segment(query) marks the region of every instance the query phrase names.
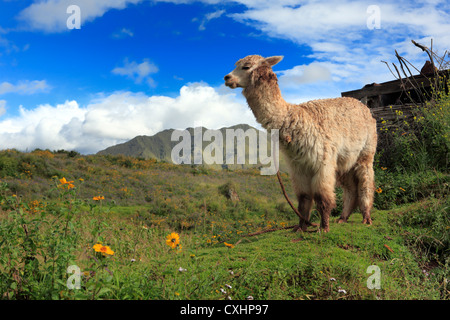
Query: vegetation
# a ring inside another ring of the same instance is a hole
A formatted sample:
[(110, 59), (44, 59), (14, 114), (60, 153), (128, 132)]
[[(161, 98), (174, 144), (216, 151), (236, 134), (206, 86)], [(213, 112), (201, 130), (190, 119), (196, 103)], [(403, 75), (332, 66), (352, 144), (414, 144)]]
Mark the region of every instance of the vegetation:
[[(372, 226), (362, 225), (359, 213), (352, 214), (348, 224), (332, 224), (329, 233), (295, 233), (290, 230), (282, 230), (253, 237), (243, 237), (248, 233), (295, 224), (297, 219), (282, 195), (276, 177), (260, 175), (257, 169), (235, 170), (215, 170), (211, 168), (186, 166), (133, 157), (105, 155), (84, 156), (74, 152), (39, 150), (27, 153), (10, 150), (0, 151), (0, 299), (245, 299), (251, 297), (255, 299), (448, 299), (450, 295), (449, 283), (450, 239), (448, 150), (449, 96), (443, 94), (440, 99), (429, 105), (421, 117), (415, 119), (422, 129), (413, 133), (399, 130), (392, 132), (399, 152), (388, 161), (376, 163), (376, 194)], [(378, 267), (381, 281), (379, 289), (369, 285), (374, 277), (372, 265)], [(288, 194), (293, 199), (293, 192), (286, 174), (282, 174)], [(313, 219), (319, 221), (317, 212), (313, 210)], [(230, 198), (230, 190), (239, 197)], [(333, 212), (337, 219), (340, 207)]]

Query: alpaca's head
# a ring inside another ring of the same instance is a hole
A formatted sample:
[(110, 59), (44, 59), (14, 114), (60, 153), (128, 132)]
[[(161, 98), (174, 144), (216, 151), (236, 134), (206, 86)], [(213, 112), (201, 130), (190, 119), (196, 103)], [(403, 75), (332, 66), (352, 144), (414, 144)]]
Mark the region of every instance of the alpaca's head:
[(225, 85), (233, 89), (239, 87), (246, 88), (251, 85), (255, 85), (259, 80), (276, 79), (276, 76), (271, 67), (279, 62), (284, 58), (281, 56), (276, 56), (265, 58), (258, 55), (251, 55), (236, 61), (236, 68), (230, 73), (224, 77)]

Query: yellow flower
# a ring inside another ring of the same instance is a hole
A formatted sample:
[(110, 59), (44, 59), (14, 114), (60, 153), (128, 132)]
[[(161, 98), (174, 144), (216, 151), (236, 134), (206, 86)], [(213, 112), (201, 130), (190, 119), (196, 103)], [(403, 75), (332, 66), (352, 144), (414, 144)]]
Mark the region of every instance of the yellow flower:
[(179, 236), (177, 233), (173, 232), (167, 236), (166, 239), (166, 244), (172, 248), (173, 249), (175, 249), (179, 244), (180, 246), (180, 241)]
[(383, 171), (387, 170), (387, 167), (381, 167), (381, 168)]
[(380, 194), (381, 192), (382, 194), (382, 190), (383, 189), (380, 188), (376, 189), (376, 192)]
[(407, 191), (401, 187), (399, 189), (403, 191)]
[(105, 199), (104, 196), (94, 196), (93, 199), (95, 201), (104, 200)]
[(229, 248), (234, 248), (234, 245), (232, 244), (230, 244), (226, 242), (224, 242), (224, 245), (228, 247)]
[(93, 248), (96, 252), (100, 252), (105, 255), (105, 254), (112, 255), (114, 254), (114, 251), (108, 246), (104, 246), (100, 243), (97, 243), (97, 244), (93, 246)]

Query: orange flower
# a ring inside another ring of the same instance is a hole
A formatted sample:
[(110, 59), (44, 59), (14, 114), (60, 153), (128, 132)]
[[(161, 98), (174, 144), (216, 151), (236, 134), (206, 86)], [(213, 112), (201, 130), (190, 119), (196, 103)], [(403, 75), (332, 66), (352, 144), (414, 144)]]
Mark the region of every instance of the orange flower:
[(93, 199), (94, 201), (98, 201), (106, 199), (103, 197), (105, 196), (94, 196)]
[(63, 188), (66, 187), (64, 188), (71, 189), (75, 187), (76, 186), (72, 183), (75, 181), (67, 181), (65, 177), (61, 178), (63, 179), (59, 179), (60, 182)]
[(108, 254), (109, 255), (113, 255), (114, 253), (114, 251), (108, 246), (104, 246), (100, 243), (97, 243), (97, 244), (93, 246), (93, 248), (96, 252), (100, 252), (104, 255)]
[(234, 248), (234, 245), (232, 244), (230, 244), (226, 242), (224, 242), (224, 245), (228, 247), (229, 248)]
[(382, 193), (382, 189), (381, 188), (377, 188), (379, 189), (376, 189), (377, 194), (378, 193)]

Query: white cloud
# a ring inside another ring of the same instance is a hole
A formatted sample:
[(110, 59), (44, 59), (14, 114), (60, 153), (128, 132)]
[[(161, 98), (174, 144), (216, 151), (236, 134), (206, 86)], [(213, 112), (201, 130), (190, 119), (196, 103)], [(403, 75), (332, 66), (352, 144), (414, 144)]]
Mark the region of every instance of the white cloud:
[(23, 80), (14, 85), (9, 82), (0, 83), (0, 94), (12, 93), (27, 94), (33, 94), (39, 92), (47, 92), (51, 88), (45, 80), (35, 80), (31, 81), (27, 80)]
[(6, 113), (6, 101), (4, 100), (0, 100), (0, 117)]
[(206, 14), (201, 23), (199, 27), (199, 30), (202, 31), (206, 29), (206, 27), (205, 27), (208, 22), (214, 19), (216, 19), (222, 16), (225, 12), (225, 10), (219, 10)]
[(153, 73), (158, 73), (158, 67), (152, 63), (150, 63), (148, 59), (144, 59), (142, 63), (138, 63), (133, 61), (129, 63), (128, 59), (124, 59), (124, 67), (117, 67), (112, 70), (113, 75), (114, 74), (126, 76), (134, 80), (138, 84), (142, 83), (145, 80), (150, 86), (155, 87), (155, 82), (149, 75)]
[(84, 23), (92, 21), (101, 16), (111, 9), (123, 9), (132, 4), (136, 4), (143, 1), (143, 0), (64, 0), (43, 0), (32, 4), (19, 13), (18, 19), (25, 23), (25, 24), (28, 29), (36, 31), (57, 32), (70, 31), (67, 27), (67, 20), (70, 16), (66, 11), (70, 5), (76, 5), (80, 7), (81, 15), (81, 28), (83, 28)]
[(118, 39), (126, 38), (127, 37), (133, 37), (134, 35), (134, 34), (131, 30), (126, 28), (122, 28), (122, 29), (112, 34), (112, 37)]
[(281, 71), (277, 72), (280, 74), (279, 81), (281, 86), (294, 86), (300, 84), (304, 84), (331, 80), (331, 73), (329, 69), (323, 64), (314, 62), (308, 65), (300, 65), (288, 70)]
[(55, 106), (49, 105), (42, 105), (30, 110), (21, 107), (19, 116), (0, 121), (0, 147), (5, 148), (16, 148), (20, 150), (32, 150), (36, 148), (55, 150), (59, 149), (76, 150), (82, 153), (94, 153), (109, 146), (124, 142), (139, 135), (152, 135), (166, 128), (183, 129), (200, 123), (206, 127), (216, 129), (241, 123), (246, 123), (256, 126), (254, 117), (238, 92), (222, 87), (214, 88), (202, 83), (193, 83), (182, 87), (177, 97), (173, 98), (165, 96), (148, 96), (142, 93), (118, 92), (92, 100), (87, 106), (82, 107), (75, 101), (69, 101)]

